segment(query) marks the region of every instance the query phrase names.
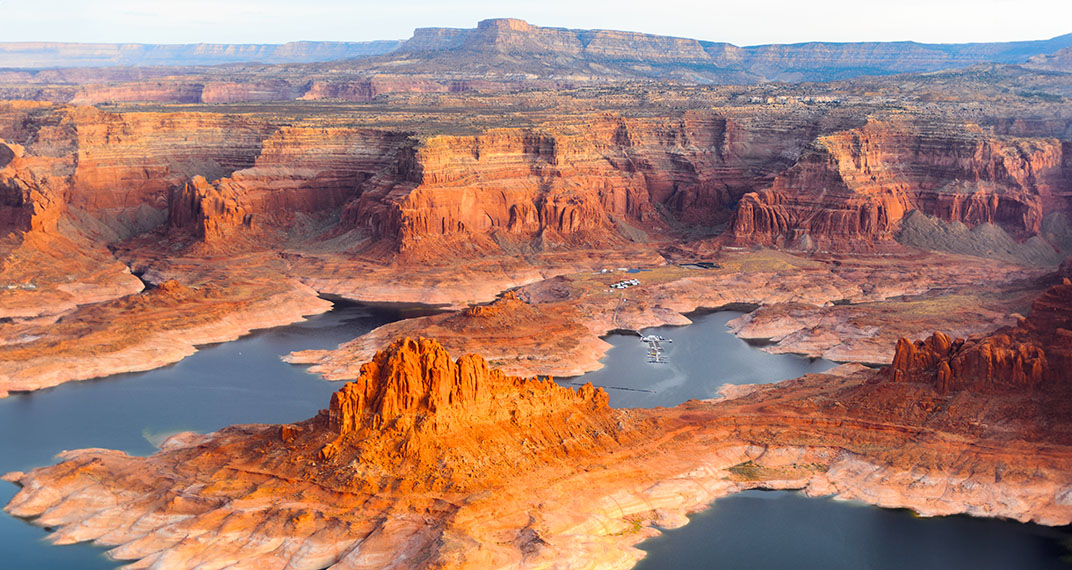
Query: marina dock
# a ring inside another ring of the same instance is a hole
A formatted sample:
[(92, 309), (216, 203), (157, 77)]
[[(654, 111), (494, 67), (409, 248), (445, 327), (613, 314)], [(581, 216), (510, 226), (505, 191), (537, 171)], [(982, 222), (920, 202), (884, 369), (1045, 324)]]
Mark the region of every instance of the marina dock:
[(650, 363), (664, 364), (668, 362), (664, 354), (665, 350), (663, 346), (664, 343), (672, 343), (672, 340), (661, 336), (653, 335), (641, 336), (641, 341), (648, 345), (648, 356), (647, 361)]

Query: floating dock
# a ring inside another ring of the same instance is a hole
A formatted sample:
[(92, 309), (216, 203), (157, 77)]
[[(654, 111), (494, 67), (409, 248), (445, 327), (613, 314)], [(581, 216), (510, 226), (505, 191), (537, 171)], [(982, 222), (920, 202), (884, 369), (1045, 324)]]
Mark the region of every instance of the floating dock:
[(664, 353), (663, 343), (672, 343), (672, 340), (658, 335), (649, 335), (645, 336), (641, 336), (641, 341), (648, 345), (648, 350), (647, 361), (650, 363), (664, 364), (668, 363)]

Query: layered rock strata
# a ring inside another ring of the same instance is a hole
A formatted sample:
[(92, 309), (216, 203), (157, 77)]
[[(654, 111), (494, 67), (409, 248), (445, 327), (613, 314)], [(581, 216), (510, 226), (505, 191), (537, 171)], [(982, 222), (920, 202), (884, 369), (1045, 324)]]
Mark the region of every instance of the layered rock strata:
[[(868, 165), (839, 168), (835, 178), (864, 183), (867, 168), (885, 186), (898, 186), (901, 175), (920, 182), (919, 200), (945, 196), (941, 180), (967, 175), (1023, 190), (1009, 194), (1016, 203), (1056, 209), (1063, 198), (1057, 150), (1047, 139), (996, 139), (977, 130), (950, 167), (937, 153), (948, 135), (942, 128), (920, 140), (918, 123), (874, 121), (860, 128), (857, 113), (818, 109), (766, 111), (760, 116), (712, 110), (673, 113), (672, 118), (596, 113), (529, 119), (531, 127), (478, 129), (476, 134), (446, 134), (442, 125), (415, 134), (415, 119), (400, 111), (376, 124), (398, 120), (398, 127), (362, 128), (340, 118), (288, 120), (261, 113), (117, 112), (30, 103), (0, 104), (1, 219), (11, 233), (0, 246), (0, 315), (16, 320), (0, 324), (0, 336), (13, 342), (53, 334), (50, 323), (84, 305), (114, 301), (143, 289), (133, 270), (150, 285), (173, 279), (192, 288), (211, 282), (227, 292), (231, 283), (258, 283), (275, 295), (292, 279), (317, 292), (370, 301), (416, 301), (460, 307), (490, 301), (506, 289), (606, 267), (661, 267), (662, 252), (681, 251), (684, 258), (707, 255), (681, 243), (684, 236), (710, 233), (729, 218), (737, 198), (810, 167), (808, 141), (816, 137), (852, 155), (852, 133), (875, 137), (865, 145)], [(498, 324), (462, 343), (463, 335), (437, 331), (452, 350), (475, 350), (519, 373), (579, 373), (593, 368), (606, 345), (596, 337), (614, 329), (688, 322), (681, 312), (736, 303), (803, 302), (805, 317), (772, 310), (739, 328), (743, 336), (777, 339), (777, 349), (868, 362), (885, 362), (893, 355), (885, 336), (866, 341), (883, 311), (821, 307), (848, 298), (869, 302), (941, 287), (935, 268), (924, 269), (926, 285), (908, 271), (895, 272), (893, 288), (869, 288), (865, 271), (831, 270), (839, 277), (819, 293), (793, 295), (778, 282), (806, 263), (798, 260), (778, 271), (695, 279), (687, 272), (669, 273), (641, 304), (600, 294), (572, 314), (572, 301), (548, 305), (553, 318), (526, 316), (586, 339), (573, 348), (516, 339), (495, 352), (495, 336), (511, 334)], [(970, 324), (966, 303), (959, 334), (974, 334), (1007, 322), (1016, 308), (989, 302), (973, 313), (980, 324)], [(992, 211), (966, 206), (949, 210), (964, 219), (1022, 220), (1021, 233), (1034, 229), (1034, 206), (1009, 219), (1001, 202)], [(890, 225), (873, 235), (860, 231), (836, 243), (888, 251)], [(936, 327), (932, 317), (899, 321), (888, 332), (895, 336), (913, 336)], [(284, 323), (313, 308), (302, 288), (278, 323), (256, 318), (257, 326)], [(350, 368), (395, 334), (419, 334), (419, 329), (385, 331), (348, 359)], [(827, 193), (812, 220), (840, 217), (845, 201)], [(799, 190), (801, 199), (823, 193), (817, 182)], [(1010, 282), (1021, 271), (1007, 268), (998, 282)], [(812, 229), (844, 237), (833, 224)], [(735, 220), (745, 220), (749, 199), (744, 199)], [(929, 140), (915, 155), (902, 147)], [(960, 287), (975, 268), (948, 283)], [(739, 240), (765, 241), (763, 232)], [(111, 370), (94, 366), (92, 376)]]
[(1004, 328), (989, 336), (979, 339), (952, 338), (945, 333), (937, 332), (927, 339), (915, 343), (903, 338), (898, 341), (895, 357), (887, 375), (898, 382), (921, 382), (932, 384), (943, 394), (969, 389), (980, 392), (1036, 389), (1043, 385), (1057, 385), (1072, 382), (1072, 283), (1066, 278), (1063, 283), (1048, 290), (1034, 302), (1030, 316), (1016, 326)]
[(795, 165), (778, 176), (770, 188), (745, 195), (735, 213), (731, 233), (738, 241), (822, 249), (874, 248), (891, 242), (905, 214), (913, 209), (948, 222), (961, 222), (969, 226), (987, 223), (997, 224), (1020, 238), (1038, 234), (1045, 214), (1065, 210), (1072, 186), (1067, 143), (1055, 140), (993, 138), (976, 126), (932, 122), (871, 120), (863, 127), (820, 137)]

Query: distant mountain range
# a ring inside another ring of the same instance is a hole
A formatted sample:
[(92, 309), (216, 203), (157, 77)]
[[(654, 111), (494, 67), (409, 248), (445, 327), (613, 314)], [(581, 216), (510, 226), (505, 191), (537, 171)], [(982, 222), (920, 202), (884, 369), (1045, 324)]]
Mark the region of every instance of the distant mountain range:
[(19, 69), (36, 69), (82, 67), (211, 65), (256, 62), (269, 64), (318, 62), (379, 55), (393, 51), (403, 43), (399, 40), (364, 42), (328, 42), (308, 41), (279, 44), (125, 44), (93, 43), (0, 42), (0, 68)]
[[(475, 29), (420, 28), (406, 41), (344, 42), (299, 42), (277, 45), (188, 44), (184, 45), (24, 43), (0, 43), (0, 84), (100, 85), (162, 77), (185, 77), (200, 84), (222, 80), (247, 84), (252, 81), (286, 81), (284, 86), (257, 87), (263, 99), (292, 98), (313, 91), (307, 96), (366, 99), (390, 90), (460, 90), (517, 87), (524, 85), (564, 86), (623, 81), (667, 81), (688, 84), (750, 84), (771, 81), (799, 82), (840, 80), (865, 75), (883, 75), (963, 68), (984, 63), (1021, 64), (1041, 70), (1068, 71), (1072, 33), (1047, 40), (996, 43), (926, 44), (913, 42), (803, 43), (739, 47), (732, 44), (609, 30), (577, 30), (535, 26), (514, 18), (481, 21)], [(53, 92), (29, 96), (59, 99), (77, 96)], [(355, 87), (355, 80), (378, 83)], [(99, 101), (94, 94), (84, 101)]]

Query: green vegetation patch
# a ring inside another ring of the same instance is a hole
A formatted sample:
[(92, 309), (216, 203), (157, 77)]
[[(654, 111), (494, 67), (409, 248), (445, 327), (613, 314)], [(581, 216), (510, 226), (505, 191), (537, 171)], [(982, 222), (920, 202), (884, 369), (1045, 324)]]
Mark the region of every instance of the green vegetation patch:
[(727, 469), (732, 475), (731, 479), (737, 481), (761, 481), (783, 479), (797, 479), (809, 476), (816, 473), (825, 472), (828, 467), (816, 463), (798, 464), (794, 463), (783, 467), (773, 468), (760, 465), (751, 460), (736, 465)]

